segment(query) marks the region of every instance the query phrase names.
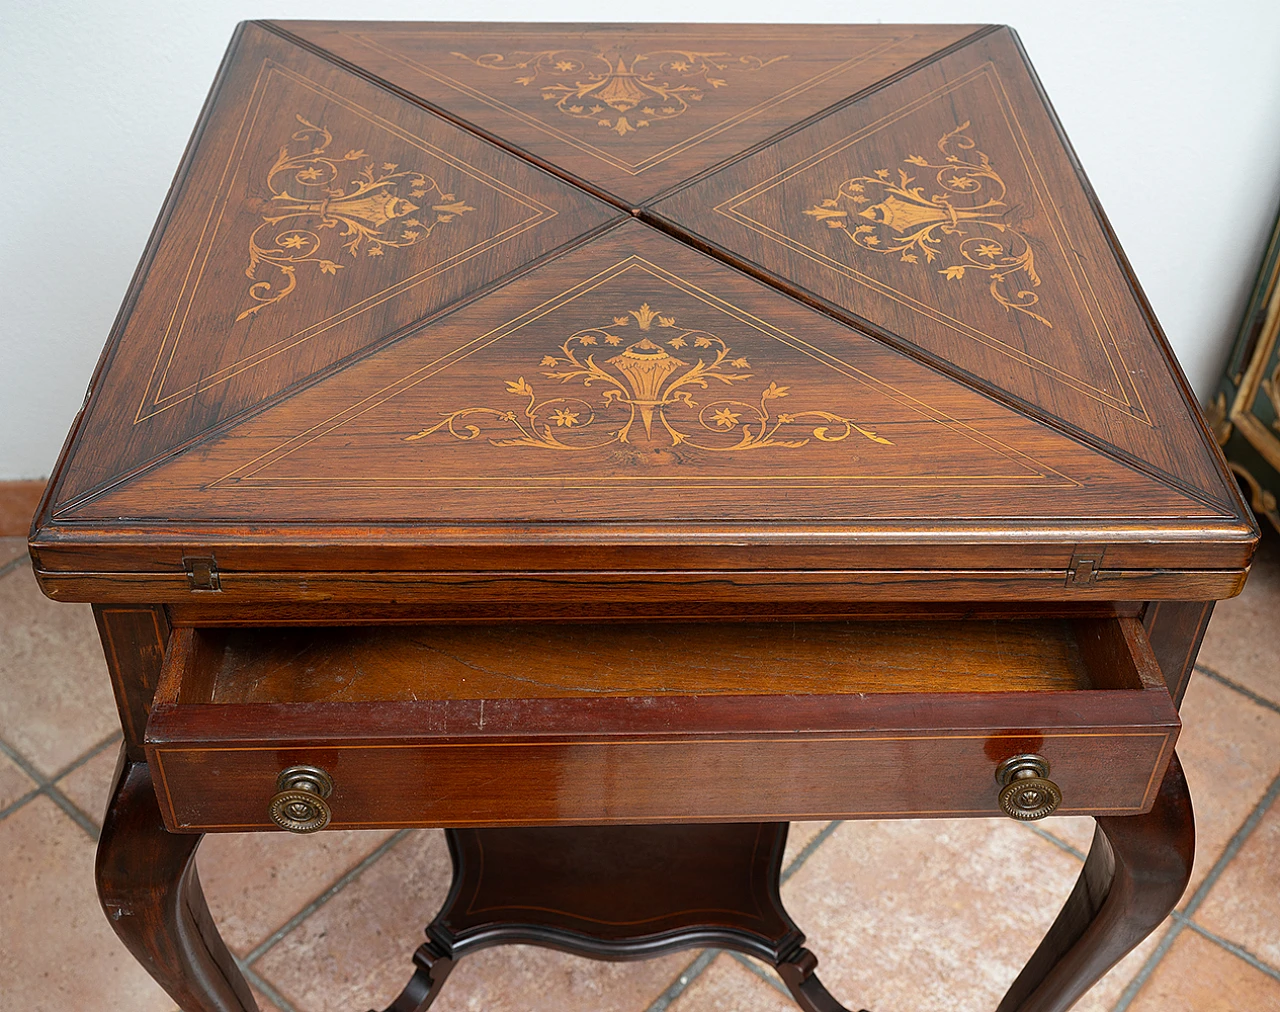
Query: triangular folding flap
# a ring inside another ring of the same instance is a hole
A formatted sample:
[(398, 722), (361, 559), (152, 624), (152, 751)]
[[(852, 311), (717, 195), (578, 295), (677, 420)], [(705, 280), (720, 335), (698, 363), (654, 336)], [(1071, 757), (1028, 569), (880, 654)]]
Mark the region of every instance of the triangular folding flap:
[(820, 302), (833, 311), (1038, 415), (1056, 420), (1098, 446), (1230, 510), (1234, 500), (1195, 417), (1186, 388), (1057, 128), (1014, 38), (1008, 29), (986, 34), (657, 202), (654, 218)]
[(972, 34), (977, 26), (872, 25), (600, 25), (459, 23), (455, 24), (280, 22), (280, 27), (415, 95), (421, 100), (633, 207), (752, 145)]
[(93, 441), (94, 453), (75, 456), (59, 490), (61, 504), (99, 487), (390, 335), (618, 216), (611, 206), (264, 28), (248, 25), (233, 46), (144, 264), (146, 268), (125, 303), (105, 372), (98, 380), (79, 439)]
[(605, 521), (795, 523), (1034, 521), (1038, 530), (1114, 520), (1149, 522), (1217, 516), (1211, 508), (638, 222), (628, 222), (514, 279), (493, 295), (468, 303), (77, 508), (75, 518), (154, 518), (203, 524), (301, 522), (455, 524), (461, 522), (593, 524)]

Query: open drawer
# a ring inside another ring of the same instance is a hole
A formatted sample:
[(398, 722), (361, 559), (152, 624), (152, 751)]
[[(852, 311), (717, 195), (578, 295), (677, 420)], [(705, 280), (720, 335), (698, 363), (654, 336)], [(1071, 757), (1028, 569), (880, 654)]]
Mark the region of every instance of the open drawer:
[(1135, 814), (1147, 810), (1171, 756), (1180, 722), (1138, 619), (1098, 619), (765, 623), (478, 624), (327, 628), (175, 629), (147, 727), (146, 745), (167, 827), (178, 832), (283, 828), (534, 825), (623, 822), (822, 819), (897, 816), (987, 816), (1006, 812), (1033, 817), (1060, 796), (1059, 814)]

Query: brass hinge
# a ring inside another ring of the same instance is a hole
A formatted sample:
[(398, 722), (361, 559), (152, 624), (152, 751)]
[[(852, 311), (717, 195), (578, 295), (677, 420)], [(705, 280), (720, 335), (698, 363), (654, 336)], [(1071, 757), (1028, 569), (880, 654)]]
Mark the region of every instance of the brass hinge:
[(1077, 548), (1070, 561), (1066, 574), (1065, 587), (1083, 587), (1092, 585), (1097, 582), (1105, 548)]
[(208, 592), (217, 592), (221, 590), (220, 577), (216, 561), (213, 556), (203, 557), (184, 557), (182, 561), (188, 580), (189, 589), (193, 591)]

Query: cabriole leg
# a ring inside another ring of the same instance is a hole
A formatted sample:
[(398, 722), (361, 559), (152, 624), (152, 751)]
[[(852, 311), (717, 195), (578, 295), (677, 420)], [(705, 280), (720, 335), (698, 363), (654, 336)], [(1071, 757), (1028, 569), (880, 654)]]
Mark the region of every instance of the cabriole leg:
[(195, 855), (202, 835), (170, 834), (163, 825), (147, 763), (128, 759), (123, 750), (97, 851), (96, 872), (99, 896), (110, 923), (129, 950), (185, 1012), (258, 1012), (256, 1001), (212, 921), (196, 874)]
[(998, 1007), (997, 1012), (1065, 1012), (1117, 962), (1149, 935), (1171, 913), (1184, 891), (1191, 873), (1195, 836), (1191, 801), (1177, 755), (1173, 756), (1152, 809), (1147, 815), (1098, 818), (1094, 840), (1082, 873), (1059, 916)]

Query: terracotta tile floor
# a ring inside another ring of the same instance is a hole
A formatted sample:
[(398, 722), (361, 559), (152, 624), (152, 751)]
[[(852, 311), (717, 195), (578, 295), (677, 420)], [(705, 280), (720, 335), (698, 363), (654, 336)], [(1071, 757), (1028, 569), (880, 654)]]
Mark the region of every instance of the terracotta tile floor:
[[(92, 880), (93, 847), (119, 743), (115, 712), (88, 607), (50, 604), (38, 594), (19, 539), (0, 541), (0, 1012), (169, 1011), (174, 1005), (125, 952), (97, 907)], [(821, 960), (824, 982), (847, 1006), (885, 1012), (964, 1012), (991, 1009), (1070, 891), (1092, 832), (1092, 820), (1075, 818), (1028, 827), (1001, 820), (914, 821), (794, 825), (783, 895)], [(1280, 1012), (1280, 646), (1280, 548), (1274, 539), (1264, 548), (1244, 596), (1218, 606), (1183, 711), (1186, 727), (1179, 748), (1198, 810), (1197, 866), (1191, 888), (1174, 916), (1076, 1006), (1089, 1012)], [(209, 836), (198, 857), (206, 893), (226, 939), (246, 968), (265, 1012), (357, 1012), (386, 1004), (409, 975), (411, 951), (447, 888), (448, 860), (440, 832)], [(442, 1012), (574, 1012), (782, 1012), (793, 1007), (768, 969), (728, 953), (692, 952), (636, 964), (603, 964), (524, 946), (481, 952), (460, 963), (436, 1006)]]

